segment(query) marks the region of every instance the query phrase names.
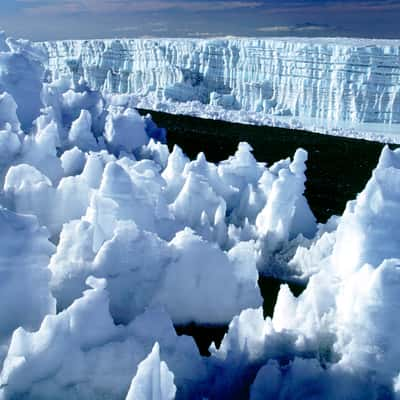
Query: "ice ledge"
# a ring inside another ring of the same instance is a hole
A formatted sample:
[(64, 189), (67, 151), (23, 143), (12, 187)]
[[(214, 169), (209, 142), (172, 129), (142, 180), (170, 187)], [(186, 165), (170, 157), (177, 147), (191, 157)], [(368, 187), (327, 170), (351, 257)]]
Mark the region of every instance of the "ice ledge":
[(83, 77), (93, 89), (102, 89), (106, 92), (132, 95), (130, 101), (138, 107), (178, 114), (186, 114), (245, 123), (290, 127), (344, 136), (359, 137), (381, 141), (400, 142), (400, 137), (397, 133), (400, 121), (400, 40), (332, 38), (215, 38), (211, 39), (114, 39), (46, 42), (37, 44), (48, 54), (47, 67), (53, 80), (72, 73), (76, 81)]

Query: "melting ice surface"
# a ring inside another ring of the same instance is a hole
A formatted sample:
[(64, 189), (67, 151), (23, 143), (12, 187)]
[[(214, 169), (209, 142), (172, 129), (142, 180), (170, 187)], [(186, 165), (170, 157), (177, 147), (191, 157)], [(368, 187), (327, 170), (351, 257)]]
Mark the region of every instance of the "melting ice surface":
[(400, 143), (399, 131), (400, 117), (400, 42), (393, 40), (380, 40), (329, 38), (286, 38), (280, 39), (240, 38), (218, 39), (121, 39), (45, 42), (38, 45), (48, 55), (46, 64), (53, 79), (72, 74), (76, 80), (83, 76), (92, 89), (103, 89), (109, 93), (129, 94), (131, 104), (146, 109), (247, 123), (298, 128), (324, 133), (365, 138)]
[[(152, 122), (150, 115), (143, 118), (117, 96), (105, 96), (90, 89), (86, 83), (60, 79), (44, 84), (43, 52), (29, 42), (0, 39), (0, 50), (0, 273), (0, 399), (238, 399), (400, 399), (400, 321), (397, 314), (400, 306), (400, 151), (385, 148), (368, 184), (355, 200), (349, 202), (343, 216), (334, 216), (325, 224), (317, 224), (304, 195), (307, 152), (299, 148), (292, 157), (269, 166), (255, 161), (250, 145), (241, 142), (235, 154), (218, 164), (209, 163), (201, 152), (195, 160), (189, 160), (177, 146), (170, 152), (164, 142), (166, 133)], [(305, 282), (307, 289), (296, 299), (287, 285), (281, 285), (273, 317), (263, 318), (262, 301), (257, 282), (260, 273)], [(194, 323), (201, 325), (230, 325), (220, 347), (211, 344), (209, 357), (201, 357), (192, 337), (177, 335), (173, 326)]]

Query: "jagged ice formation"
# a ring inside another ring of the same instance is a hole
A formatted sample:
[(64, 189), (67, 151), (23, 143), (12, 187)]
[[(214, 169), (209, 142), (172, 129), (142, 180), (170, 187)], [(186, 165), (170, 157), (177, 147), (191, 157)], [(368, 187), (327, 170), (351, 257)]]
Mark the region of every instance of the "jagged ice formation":
[(398, 142), (398, 125), (400, 121), (400, 45), (398, 41), (369, 40), (332, 38), (315, 39), (299, 38), (275, 39), (246, 38), (196, 39), (161, 39), (122, 39), (46, 42), (39, 45), (48, 55), (47, 65), (53, 80), (71, 72), (77, 80), (82, 76), (92, 88), (105, 90), (111, 93), (132, 94), (132, 101), (139, 107), (176, 113), (186, 113), (199, 116), (260, 124), (300, 127), (305, 129), (338, 134), (383, 139)]

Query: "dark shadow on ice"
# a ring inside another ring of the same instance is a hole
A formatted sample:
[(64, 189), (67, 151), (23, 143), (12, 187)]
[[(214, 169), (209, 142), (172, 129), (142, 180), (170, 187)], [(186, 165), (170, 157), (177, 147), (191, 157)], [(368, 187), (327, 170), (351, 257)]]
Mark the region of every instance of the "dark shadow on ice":
[(216, 345), (218, 349), (225, 334), (228, 330), (228, 326), (211, 326), (201, 325), (201, 326), (191, 323), (191, 324), (182, 326), (181, 324), (174, 327), (178, 335), (187, 335), (193, 337), (198, 347), (199, 351), (202, 356), (209, 356), (210, 354), (208, 350), (213, 341)]
[(271, 277), (260, 276), (258, 282), (260, 288), (261, 294), (264, 300), (263, 305), (264, 317), (268, 316), (272, 317), (280, 287), (281, 285), (286, 283), (289, 287), (294, 296), (297, 297), (303, 292), (306, 286), (301, 284), (284, 282), (284, 281)]
[[(209, 356), (210, 354), (208, 350), (213, 341), (218, 349), (224, 336), (228, 329), (228, 325), (216, 326), (198, 325), (194, 323), (187, 325), (176, 325), (175, 329), (178, 335), (187, 335), (193, 337), (198, 347), (199, 351), (202, 356)], [(262, 277), (261, 275), (258, 282), (262, 296), (264, 300), (263, 307), (264, 317), (268, 316), (272, 317), (278, 294), (281, 285), (287, 283), (289, 286), (294, 296), (299, 296), (305, 288), (305, 285), (294, 283), (290, 283), (271, 277)]]

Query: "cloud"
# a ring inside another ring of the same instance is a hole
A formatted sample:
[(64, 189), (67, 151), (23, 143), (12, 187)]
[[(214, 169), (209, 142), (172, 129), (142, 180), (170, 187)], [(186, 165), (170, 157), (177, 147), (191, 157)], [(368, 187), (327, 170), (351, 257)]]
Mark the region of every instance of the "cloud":
[[(167, 32), (170, 30), (169, 29), (168, 25), (163, 22), (158, 21), (156, 22), (152, 21), (154, 22), (149, 22), (146, 24), (147, 30), (153, 34)], [(136, 32), (140, 31), (144, 28), (139, 24), (137, 25), (123, 26), (119, 26), (112, 29), (112, 32), (119, 33), (124, 34), (122, 33)]]
[[(400, 34), (398, 28), (398, 21), (400, 17), (400, 0), (213, 0), (0, 0), (0, 21), (3, 27), (14, 35), (27, 36), (36, 40), (73, 37), (136, 36), (147, 34), (155, 36), (191, 36), (198, 37), (217, 36), (217, 32), (222, 32), (221, 36), (233, 34), (243, 36), (284, 36), (307, 36), (326, 35), (398, 38)], [(151, 21), (162, 21), (169, 29), (150, 27)], [(7, 14), (4, 10), (9, 1), (15, 5), (12, 15)], [(298, 24), (305, 21), (311, 21), (316, 23)], [(323, 22), (333, 26), (323, 26)]]
[(383, 12), (400, 11), (400, 2), (397, 0), (350, 0), (346, 1), (342, 0), (329, 0), (318, 2), (311, 0), (304, 1), (283, 1), (264, 9), (266, 14), (293, 14), (297, 15), (301, 13), (320, 13), (324, 14), (332, 12), (347, 13), (356, 12), (354, 13), (371, 12)]
[(61, 6), (57, 4), (46, 4), (48, 3), (35, 4), (33, 0), (25, 0), (17, 2), (22, 6), (22, 11), (33, 15), (54, 14), (66, 13), (70, 14), (79, 12), (81, 9), (81, 4), (75, 1), (64, 1)]
[(293, 29), (292, 28), (291, 26), (286, 26), (282, 25), (284, 26), (273, 26), (263, 27), (257, 28), (257, 31), (260, 32), (268, 33), (281, 32), (289, 32)]
[(290, 33), (292, 34), (306, 32), (317, 32), (330, 30), (334, 30), (334, 27), (326, 24), (315, 24), (307, 22), (302, 24), (292, 25), (285, 25), (269, 26), (256, 28), (258, 32), (267, 33)]
[(122, 27), (117, 27), (111, 30), (114, 32), (119, 33), (130, 32), (137, 31), (139, 28), (136, 26), (126, 26)]
[(191, 31), (187, 31), (185, 32), (184, 33), (185, 37), (192, 38), (216, 38), (216, 37), (220, 38), (235, 37), (231, 35), (229, 36), (228, 36), (223, 32), (200, 32), (196, 31), (196, 32)]
[(82, 13), (86, 12), (93, 13), (108, 13), (153, 12), (175, 10), (198, 12), (214, 12), (219, 11), (261, 8), (264, 13), (271, 15), (276, 14), (324, 13), (335, 12), (347, 13), (352, 12), (387, 12), (400, 10), (400, 2), (396, 0), (325, 0), (321, 1), (309, 0), (236, 0), (231, 1), (223, 0), (144, 0), (140, 1), (136, 0), (15, 0), (25, 13), (36, 15), (48, 14), (52, 15)]
[(329, 6), (329, 10), (338, 10), (359, 12), (362, 11), (369, 11), (373, 12), (378, 11), (384, 12), (385, 11), (391, 11), (400, 10), (400, 3), (396, 0), (397, 1), (390, 0), (384, 1), (386, 0), (382, 0), (378, 1), (351, 1), (347, 2), (343, 1), (338, 1), (332, 2)]
[(261, 1), (240, 1), (242, 0), (228, 1), (221, 0), (213, 1), (194, 1), (176, 0), (172, 1), (160, 0), (136, 1), (126, 0), (69, 0), (63, 1), (59, 0), (51, 1), (50, 0), (38, 2), (35, 0), (17, 0), (26, 13), (33, 15), (51, 14), (52, 15), (82, 13), (88, 12), (91, 13), (110, 13), (151, 12), (174, 10), (179, 10), (197, 12), (206, 11), (210, 12), (249, 8), (262, 7), (265, 3)]

